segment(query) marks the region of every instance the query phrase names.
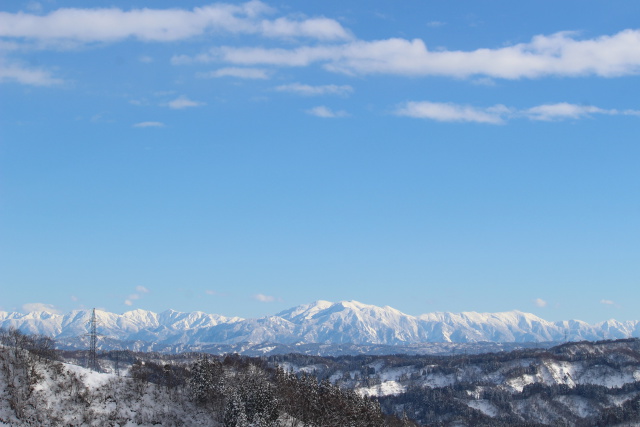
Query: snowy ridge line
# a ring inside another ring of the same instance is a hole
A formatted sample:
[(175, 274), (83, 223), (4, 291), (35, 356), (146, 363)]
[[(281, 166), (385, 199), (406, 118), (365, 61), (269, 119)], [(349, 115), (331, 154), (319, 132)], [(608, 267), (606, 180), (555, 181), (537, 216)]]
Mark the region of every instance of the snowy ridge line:
[[(514, 311), (495, 313), (464, 312), (460, 313), (432, 313), (415, 316), (408, 315), (388, 306), (380, 307), (353, 301), (332, 302), (317, 301), (310, 304), (300, 305), (271, 316), (253, 319), (245, 319), (198, 312), (185, 313), (169, 310), (159, 313), (139, 309), (119, 314), (96, 310), (100, 334), (105, 337), (122, 341), (143, 341), (166, 345), (188, 345), (254, 343), (278, 343), (290, 345), (311, 344), (358, 344), (405, 345), (424, 343), (536, 342), (593, 340), (635, 337), (640, 337), (640, 321), (619, 322), (614, 319), (592, 325), (579, 320), (551, 322), (529, 313)], [(17, 313), (0, 312), (0, 327), (18, 329), (25, 333), (46, 335), (58, 339), (76, 338), (86, 334), (90, 315), (90, 310), (78, 310), (63, 315), (45, 312)]]

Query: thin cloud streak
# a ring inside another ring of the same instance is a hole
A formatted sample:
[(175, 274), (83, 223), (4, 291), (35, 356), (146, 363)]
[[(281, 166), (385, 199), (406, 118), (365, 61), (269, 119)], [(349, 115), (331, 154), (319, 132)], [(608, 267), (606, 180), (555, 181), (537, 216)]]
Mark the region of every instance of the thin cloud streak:
[(160, 122), (152, 121), (148, 121), (146, 122), (142, 122), (134, 124), (133, 127), (141, 128), (158, 127), (165, 127), (164, 123)]
[(427, 119), (443, 122), (466, 122), (492, 124), (504, 124), (508, 121), (517, 118), (524, 118), (534, 121), (559, 121), (571, 119), (575, 120), (589, 118), (596, 114), (613, 116), (618, 115), (629, 116), (640, 116), (640, 110), (628, 110), (604, 109), (597, 107), (566, 103), (545, 104), (522, 110), (508, 107), (500, 104), (486, 108), (450, 103), (444, 103), (425, 101), (416, 102), (412, 101), (404, 103), (394, 111), (395, 115), (414, 118)]
[(52, 77), (51, 73), (43, 70), (26, 68), (16, 64), (5, 64), (0, 57), (0, 83), (7, 83), (11, 82), (33, 86), (51, 86), (63, 84), (63, 80), (58, 78)]
[(198, 73), (196, 77), (205, 78), (213, 78), (232, 77), (244, 79), (269, 79), (269, 74), (267, 70), (255, 68), (249, 68), (227, 67), (228, 68), (223, 68), (213, 71), (202, 73)]
[(201, 106), (206, 105), (205, 103), (191, 100), (185, 96), (181, 96), (171, 101), (166, 104), (169, 108), (174, 109), (182, 109)]
[(547, 306), (547, 301), (541, 298), (537, 298), (533, 301), (535, 305), (541, 308)]
[(315, 86), (298, 83), (291, 83), (293, 84), (281, 85), (275, 88), (276, 91), (294, 93), (306, 96), (335, 95), (346, 96), (353, 93), (353, 88), (349, 85), (321, 85)]
[(269, 303), (271, 302), (282, 301), (282, 299), (277, 297), (272, 296), (258, 293), (252, 296), (252, 298), (260, 302)]
[(502, 115), (508, 112), (507, 107), (500, 105), (483, 109), (465, 105), (460, 105), (448, 103), (440, 103), (424, 101), (422, 102), (408, 102), (403, 106), (397, 109), (395, 115), (417, 118), (430, 119), (443, 122), (470, 122), (496, 124), (500, 124), (505, 123)]
[(306, 111), (307, 114), (322, 118), (340, 118), (347, 117), (350, 115), (345, 111), (335, 111), (325, 106), (317, 106)]

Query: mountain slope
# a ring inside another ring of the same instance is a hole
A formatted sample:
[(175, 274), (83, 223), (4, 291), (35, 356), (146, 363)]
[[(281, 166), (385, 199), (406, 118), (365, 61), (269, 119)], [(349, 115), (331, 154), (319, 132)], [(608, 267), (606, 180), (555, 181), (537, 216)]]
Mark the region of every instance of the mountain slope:
[[(291, 345), (316, 343), (329, 344), (352, 344), (403, 345), (434, 342), (474, 343), (479, 342), (529, 342), (594, 340), (606, 338), (640, 337), (640, 323), (636, 321), (620, 322), (613, 320), (593, 325), (577, 320), (557, 322), (549, 322), (532, 314), (515, 311), (496, 313), (434, 313), (412, 316), (390, 307), (380, 307), (353, 301), (332, 302), (317, 301), (289, 309), (272, 316), (255, 319), (232, 318), (200, 312), (184, 313), (168, 310), (159, 314), (140, 309), (127, 312), (120, 315), (97, 310), (98, 330), (101, 336), (124, 341), (141, 341), (172, 345), (190, 345), (252, 343), (278, 343)], [(61, 339), (86, 336), (91, 311), (74, 311), (63, 315), (39, 312), (25, 314), (0, 312), (0, 328), (15, 328), (27, 333), (37, 333)]]

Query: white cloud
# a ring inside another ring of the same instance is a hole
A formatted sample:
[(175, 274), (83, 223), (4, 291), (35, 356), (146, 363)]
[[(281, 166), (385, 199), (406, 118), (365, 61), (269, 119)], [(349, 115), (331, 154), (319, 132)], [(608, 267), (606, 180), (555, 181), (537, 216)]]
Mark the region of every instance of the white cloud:
[(191, 100), (185, 96), (181, 96), (171, 101), (166, 104), (169, 108), (174, 109), (183, 109), (192, 107), (196, 107), (206, 105), (205, 103)]
[(540, 307), (544, 307), (547, 305), (547, 301), (544, 301), (546, 300), (539, 298), (537, 298), (533, 301), (536, 306)]
[[(265, 49), (267, 48), (227, 47), (213, 48), (207, 53), (201, 54), (191, 58), (192, 61), (199, 62), (225, 61), (230, 63), (244, 65), (268, 65), (296, 67), (308, 66), (316, 62), (325, 62), (334, 61), (340, 58), (344, 46), (304, 46), (290, 50), (281, 48)], [(183, 56), (178, 59), (184, 62), (189, 57)]]
[(262, 21), (261, 26), (262, 33), (266, 36), (271, 37), (283, 37), (287, 38), (300, 37), (307, 37), (328, 40), (343, 40), (352, 38), (351, 34), (346, 30), (335, 20), (324, 18), (314, 18), (301, 21), (293, 21), (287, 18), (279, 18), (272, 21)]
[(150, 63), (154, 62), (154, 59), (152, 57), (145, 55), (138, 57), (138, 60), (143, 63)]
[(217, 292), (213, 290), (205, 290), (204, 293), (208, 295), (215, 296), (213, 295), (217, 295)]
[(579, 119), (590, 115), (591, 114), (616, 114), (616, 110), (604, 110), (598, 107), (572, 104), (568, 103), (556, 103), (537, 106), (524, 111), (523, 112), (524, 115), (533, 120), (552, 121), (566, 119)]
[(430, 119), (443, 122), (470, 122), (496, 124), (500, 124), (504, 123), (503, 114), (510, 112), (506, 106), (498, 105), (483, 109), (465, 105), (460, 105), (448, 103), (440, 103), (424, 101), (422, 102), (408, 102), (396, 110), (395, 115), (417, 118)]
[(402, 105), (395, 110), (396, 115), (416, 118), (429, 119), (444, 122), (470, 122), (494, 124), (502, 124), (509, 120), (516, 118), (525, 118), (536, 121), (557, 121), (569, 119), (578, 119), (587, 118), (594, 114), (615, 115), (629, 115), (640, 116), (640, 110), (626, 110), (604, 109), (597, 107), (566, 103), (545, 104), (521, 110), (504, 106), (500, 104), (483, 108), (450, 103), (442, 103), (426, 101), (419, 102), (408, 102)]
[(613, 302), (615, 301), (604, 299), (600, 301), (602, 303), (600, 304), (608, 305), (612, 305), (616, 304)]
[(163, 127), (165, 126), (164, 123), (155, 121), (149, 121), (145, 122), (142, 122), (134, 124), (133, 127), (143, 128), (152, 127)]
[(133, 293), (128, 296), (124, 301), (123, 303), (128, 306), (131, 306), (135, 300), (137, 300), (141, 299), (143, 295), (148, 293), (150, 292), (148, 288), (144, 287), (145, 286), (138, 285), (135, 289), (137, 293)]
[(254, 299), (261, 302), (270, 302), (281, 301), (281, 299), (276, 297), (262, 294), (256, 294), (251, 297)]
[(60, 314), (61, 312), (51, 304), (39, 303), (27, 303), (22, 306), (22, 311), (26, 313), (35, 312), (45, 312), (53, 314)]
[(344, 40), (352, 37), (336, 20), (324, 18), (314, 18), (295, 20), (285, 17), (280, 17), (274, 20), (265, 19), (264, 16), (275, 11), (268, 6), (256, 0), (239, 4), (217, 3), (189, 10), (176, 8), (160, 9), (132, 9), (127, 11), (117, 8), (62, 8), (42, 16), (21, 12), (16, 13), (0, 12), (0, 36), (37, 40), (46, 44), (72, 41), (76, 43), (113, 42), (132, 37), (145, 41), (156, 41), (160, 42), (182, 40), (214, 31), (243, 34), (258, 34), (266, 37), (293, 38), (303, 37), (324, 40)]
[(353, 88), (348, 85), (324, 85), (314, 86), (298, 83), (293, 83), (291, 84), (283, 85), (276, 87), (276, 91), (289, 92), (309, 96), (323, 95), (327, 94), (347, 96), (353, 92)]
[(73, 302), (76, 302), (80, 299), (77, 296), (73, 295), (71, 295), (70, 298)]
[(338, 118), (347, 117), (350, 115), (345, 111), (340, 110), (338, 111), (334, 111), (329, 108), (325, 106), (318, 106), (313, 108), (306, 111), (309, 114), (317, 117), (326, 118)]
[(203, 78), (210, 78), (233, 77), (245, 79), (269, 79), (269, 74), (267, 70), (255, 68), (248, 68), (226, 67), (228, 68), (223, 68), (213, 71), (205, 73), (198, 73), (197, 76)]
[(565, 32), (535, 36), (530, 42), (497, 48), (481, 48), (470, 51), (429, 50), (421, 39), (410, 40), (397, 38), (369, 41), (359, 40), (339, 45), (304, 46), (292, 49), (243, 48), (223, 47), (193, 59), (201, 61), (220, 59), (230, 63), (249, 65), (265, 64), (284, 66), (307, 66), (317, 62), (323, 63), (328, 70), (350, 74), (371, 74), (376, 73), (415, 76), (446, 76), (458, 78), (477, 76), (505, 79), (536, 78), (547, 76), (581, 76), (594, 75), (606, 77), (640, 74), (640, 30), (625, 30), (610, 36), (606, 35), (591, 39), (578, 40), (573, 33)]
[(65, 82), (61, 79), (53, 77), (50, 72), (42, 70), (25, 68), (17, 64), (7, 64), (0, 58), (0, 83), (11, 82), (34, 86), (49, 86), (58, 85)]

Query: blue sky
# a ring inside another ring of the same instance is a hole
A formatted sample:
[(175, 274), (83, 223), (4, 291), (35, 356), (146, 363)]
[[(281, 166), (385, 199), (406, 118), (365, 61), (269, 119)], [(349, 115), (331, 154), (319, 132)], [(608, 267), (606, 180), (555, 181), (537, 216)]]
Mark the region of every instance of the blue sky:
[(8, 312), (42, 308), (59, 312), (97, 306), (117, 313), (133, 309), (194, 311), (253, 317), (320, 299), (358, 301), (397, 308), (407, 313), (523, 310), (550, 320), (577, 318), (588, 321), (638, 319), (640, 268), (640, 187), (639, 104), (640, 38), (637, 1), (439, 2), (410, 1), (308, 2), (92, 1), (49, 1), (3, 4), (0, 19), (0, 307)]

